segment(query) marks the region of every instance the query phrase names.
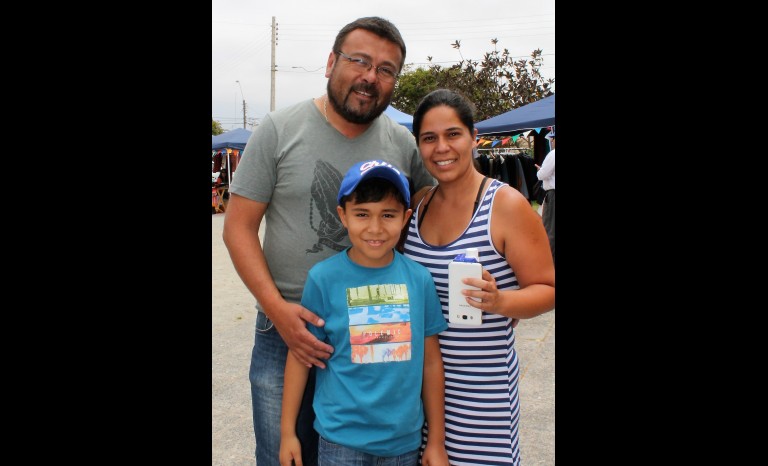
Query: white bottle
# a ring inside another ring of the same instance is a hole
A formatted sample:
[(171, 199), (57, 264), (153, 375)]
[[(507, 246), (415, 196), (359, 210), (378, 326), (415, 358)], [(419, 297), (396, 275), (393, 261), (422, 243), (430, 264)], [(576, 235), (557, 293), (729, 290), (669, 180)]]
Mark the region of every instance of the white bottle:
[[(462, 278), (482, 278), (482, 266), (479, 262), (477, 248), (467, 248), (465, 254), (459, 254), (453, 261), (449, 263), (448, 272), (448, 300), (449, 322), (455, 324), (478, 326), (482, 325), (482, 310), (471, 306), (467, 303), (466, 298), (461, 292), (463, 289), (479, 290), (479, 288), (462, 283)], [(472, 298), (478, 301), (480, 299)]]

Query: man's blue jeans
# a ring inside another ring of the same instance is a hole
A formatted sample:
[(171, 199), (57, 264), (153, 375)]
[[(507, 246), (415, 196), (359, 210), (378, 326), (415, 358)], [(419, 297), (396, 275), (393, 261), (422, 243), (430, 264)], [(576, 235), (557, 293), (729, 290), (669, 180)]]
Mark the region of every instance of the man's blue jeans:
[[(281, 407), (284, 382), (284, 371), (288, 348), (272, 323), (263, 312), (258, 312), (256, 319), (256, 330), (249, 375), (251, 386), (254, 431), (256, 440), (255, 456), (257, 466), (279, 466), (280, 430)], [(297, 434), (302, 446), (302, 459), (305, 466), (317, 466), (318, 436), (313, 427), (314, 415), (312, 404), (315, 382), (315, 367), (310, 372), (296, 427)]]
[(344, 446), (326, 441), (324, 438), (320, 437), (318, 454), (319, 456), (319, 466), (417, 466), (419, 459), (419, 449), (397, 456), (389, 457), (382, 457), (360, 452)]

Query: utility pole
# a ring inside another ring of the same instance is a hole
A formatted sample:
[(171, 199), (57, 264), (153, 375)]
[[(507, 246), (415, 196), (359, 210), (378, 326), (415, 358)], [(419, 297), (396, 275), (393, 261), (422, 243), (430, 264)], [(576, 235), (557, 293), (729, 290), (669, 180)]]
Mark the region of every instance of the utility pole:
[(275, 75), (276, 71), (275, 60), (275, 49), (277, 41), (277, 27), (276, 18), (272, 15), (272, 33), (271, 56), (271, 88), (270, 111), (275, 111)]
[(242, 92), (242, 88), (241, 84), (239, 80), (236, 80), (236, 81), (240, 87), (243, 105), (243, 129), (246, 129), (246, 103), (244, 99), (244, 95)]

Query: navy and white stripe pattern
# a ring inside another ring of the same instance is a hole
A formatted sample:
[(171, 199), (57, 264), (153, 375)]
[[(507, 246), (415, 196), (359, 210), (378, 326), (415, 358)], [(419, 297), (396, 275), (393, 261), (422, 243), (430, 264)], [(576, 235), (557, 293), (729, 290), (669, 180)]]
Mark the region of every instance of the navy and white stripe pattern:
[[(476, 327), (449, 324), (449, 328), (438, 335), (445, 371), (446, 448), (452, 466), (485, 465), (520, 465), (518, 425), (520, 413), (518, 388), (519, 367), (511, 318), (483, 312), (483, 325)], [(428, 268), (433, 277), (442, 306), (444, 318), (448, 321), (448, 264), (457, 255), (472, 247), (478, 248), (480, 262), (495, 278), (498, 289), (518, 289), (519, 285), (513, 271), (492, 244), (490, 233), (490, 214), (495, 193), (504, 183), (493, 179), (478, 209), (464, 233), (455, 242), (439, 247), (428, 245), (421, 238), (416, 226), (421, 203), (411, 218), (405, 247), (405, 255)]]

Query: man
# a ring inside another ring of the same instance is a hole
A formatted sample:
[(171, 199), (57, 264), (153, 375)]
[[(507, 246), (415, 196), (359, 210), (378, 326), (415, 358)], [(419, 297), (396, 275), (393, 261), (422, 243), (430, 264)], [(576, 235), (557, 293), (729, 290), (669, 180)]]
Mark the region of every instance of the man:
[(541, 166), (536, 165), (537, 170), (537, 178), (542, 181), (542, 185), (545, 192), (544, 202), (542, 206), (542, 218), (549, 240), (553, 261), (555, 261), (555, 128), (544, 137), (549, 139), (552, 150), (547, 154)]
[[(389, 21), (376, 17), (365, 17), (344, 26), (337, 35), (326, 64), (327, 91), (326, 95), (269, 113), (251, 135), (230, 186), (230, 196), (224, 226), (223, 238), (237, 272), (257, 301), (256, 331), (250, 370), (257, 466), (279, 466), (280, 419), (285, 361), (289, 347), (298, 361), (311, 369), (297, 423), (297, 436), (302, 441), (303, 465), (316, 466), (317, 436), (312, 427), (314, 415), (311, 407), (315, 367), (323, 368), (333, 349), (312, 335), (305, 325), (323, 326), (324, 322), (300, 304), (305, 280), (310, 266), (350, 246), (347, 233), (336, 212), (336, 197), (344, 173), (355, 163), (375, 157), (400, 167), (416, 189), (433, 184), (433, 180), (423, 166), (413, 137), (406, 128), (381, 115), (390, 103), (396, 80), (405, 60), (406, 48), (398, 29)], [(263, 246), (257, 236), (262, 220), (266, 220)]]

